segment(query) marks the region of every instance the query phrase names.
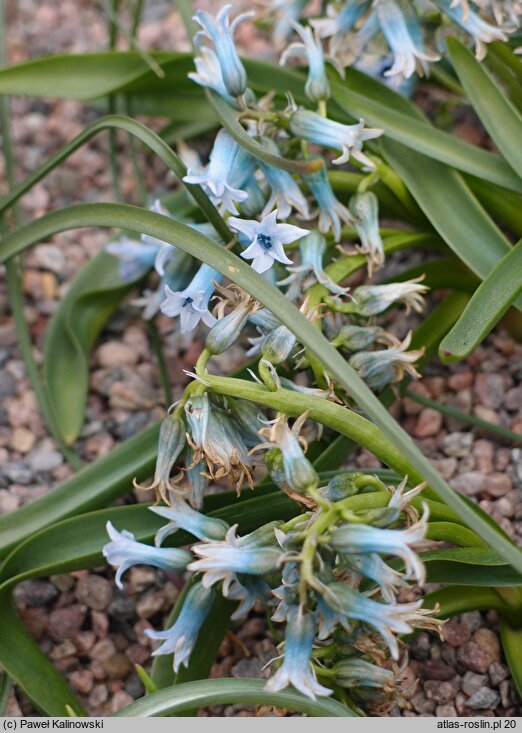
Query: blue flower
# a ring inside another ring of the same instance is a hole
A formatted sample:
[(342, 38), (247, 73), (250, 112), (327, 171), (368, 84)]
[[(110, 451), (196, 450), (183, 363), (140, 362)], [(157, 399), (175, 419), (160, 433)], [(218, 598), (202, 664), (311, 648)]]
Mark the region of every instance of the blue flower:
[(229, 16), (233, 5), (228, 4), (222, 7), (215, 18), (208, 13), (201, 10), (197, 11), (193, 18), (203, 29), (195, 37), (196, 46), (200, 45), (202, 39), (207, 38), (213, 42), (215, 52), (220, 63), (222, 77), (227, 91), (234, 99), (240, 96), (246, 91), (247, 83), (247, 75), (236, 49), (234, 41), (234, 32), (242, 22), (255, 16), (254, 12), (244, 13), (238, 16), (230, 23)]
[[(263, 173), (270, 188), (270, 196), (262, 212), (262, 216), (266, 216), (275, 206), (279, 213), (280, 218), (284, 220), (288, 218), (292, 212), (292, 208), (296, 209), (304, 219), (310, 218), (307, 201), (295, 180), (292, 177), (289, 172), (265, 164), (260, 162), (259, 165)], [(268, 139), (264, 139), (263, 142), (267, 150), (278, 155), (279, 151), (273, 140)]]
[(192, 331), (202, 319), (206, 326), (212, 326), (217, 321), (208, 309), (209, 301), (215, 289), (215, 283), (222, 279), (222, 275), (208, 265), (202, 264), (189, 285), (183, 291), (175, 292), (167, 285), (165, 287), (166, 297), (161, 306), (161, 310), (165, 315), (173, 317), (180, 316), (180, 330), (182, 334)]
[(191, 72), (187, 75), (191, 80), (203, 87), (208, 88), (213, 90), (232, 106), (236, 106), (236, 100), (228, 93), (223, 76), (219, 60), (215, 52), (210, 48), (202, 45), (199, 50), (200, 55), (195, 57), (194, 61), (196, 68), (196, 72)]
[(246, 575), (261, 576), (273, 573), (277, 570), (282, 552), (273, 546), (251, 544), (246, 546), (241, 544), (241, 538), (236, 537), (237, 525), (235, 525), (228, 530), (224, 541), (204, 542), (193, 547), (194, 553), (200, 557), (187, 567), (190, 571), (203, 573), (202, 584), (207, 588), (219, 582), (223, 581), (223, 595), (228, 596), (229, 590), (233, 581), (241, 582), (238, 576)]
[(252, 268), (261, 274), (271, 268), (275, 260), (285, 264), (292, 264), (292, 260), (286, 256), (283, 245), (288, 244), (307, 234), (307, 230), (288, 224), (278, 224), (276, 220), (278, 213), (277, 208), (260, 222), (253, 220), (245, 220), (230, 216), (227, 223), (234, 229), (245, 234), (251, 243), (241, 256), (246, 259), (253, 259)]
[(380, 129), (365, 129), (362, 118), (358, 124), (347, 125), (327, 119), (316, 113), (308, 110), (298, 110), (291, 115), (289, 122), (289, 128), (293, 135), (315, 144), (338, 150), (343, 154), (331, 162), (339, 165), (347, 162), (352, 157), (364, 165), (373, 169), (374, 165), (362, 152), (363, 142), (379, 137), (384, 132)]
[(292, 301), (316, 282), (322, 284), (331, 292), (338, 294), (345, 294), (348, 288), (342, 288), (332, 281), (323, 269), (323, 257), (327, 249), (326, 239), (315, 230), (299, 241), (299, 249), (301, 257), (301, 263), (287, 268), (291, 274), (286, 278), (279, 281), (277, 285), (291, 285), (285, 294)]
[(361, 246), (356, 249), (367, 256), (369, 276), (372, 277), (374, 269), (380, 268), (384, 263), (384, 250), (379, 228), (378, 207), (378, 200), (374, 193), (367, 191), (358, 193), (351, 198), (350, 203), (350, 210), (354, 217), (354, 226), (361, 240)]
[(176, 673), (181, 665), (188, 667), (188, 663), (200, 630), (212, 606), (212, 591), (203, 587), (201, 583), (196, 583), (190, 590), (185, 599), (180, 613), (173, 626), (163, 631), (145, 630), (145, 634), (150, 638), (156, 640), (163, 640), (163, 644), (153, 652), (152, 656), (174, 653), (173, 667)]
[(147, 245), (137, 240), (122, 236), (117, 241), (109, 243), (105, 248), (105, 251), (119, 259), (119, 277), (122, 282), (128, 282), (146, 274), (149, 269), (153, 267), (158, 253), (158, 247), (153, 245)]
[(158, 441), (158, 447), (154, 479), (151, 485), (147, 487), (142, 487), (134, 480), (134, 486), (139, 489), (142, 488), (149, 490), (155, 489), (165, 502), (167, 501), (168, 491), (173, 488), (170, 479), (170, 474), (175, 463), (186, 443), (184, 421), (175, 413), (167, 416), (161, 423)]
[(334, 36), (344, 35), (351, 31), (357, 21), (364, 15), (371, 5), (372, 0), (347, 0), (338, 12), (336, 8), (333, 4), (328, 4), (326, 11), (326, 18), (311, 20), (311, 24), (316, 30), (320, 38), (326, 38)]
[(317, 35), (312, 33), (311, 28), (305, 28), (298, 23), (292, 22), (292, 26), (301, 39), (303, 43), (292, 43), (283, 53), (280, 60), (281, 65), (285, 64), (291, 56), (296, 56), (308, 62), (308, 77), (305, 86), (305, 91), (309, 99), (314, 102), (325, 101), (330, 97), (330, 87), (325, 70), (325, 60), (335, 65), (340, 75), (344, 75), (343, 71), (331, 57), (325, 59), (321, 43)]
[(324, 167), (319, 171), (312, 174), (308, 174), (304, 176), (305, 182), (317, 203), (319, 211), (319, 228), (321, 232), (326, 233), (332, 230), (336, 242), (340, 240), (342, 222), (349, 224), (352, 222), (352, 216), (346, 207), (338, 201), (333, 191), (327, 176), (326, 168)]
[(276, 673), (269, 679), (265, 686), (265, 690), (272, 692), (277, 692), (285, 688), (290, 684), (297, 690), (311, 699), (315, 699), (317, 695), (324, 696), (332, 694), (332, 690), (321, 685), (317, 682), (310, 663), (316, 629), (316, 625), (312, 615), (304, 612), (300, 608), (293, 610), (289, 617), (285, 637), (285, 650), (283, 663)]
[(408, 281), (378, 285), (364, 285), (357, 288), (353, 293), (350, 311), (365, 317), (375, 316), (383, 312), (393, 304), (403, 303), (408, 313), (412, 309), (419, 313), (423, 311), (424, 305), (423, 297), (429, 288), (419, 282), (424, 278), (422, 277)]
[(184, 530), (199, 539), (219, 540), (224, 538), (230, 526), (226, 522), (217, 518), (209, 517), (193, 509), (181, 499), (177, 498), (171, 506), (154, 506), (148, 507), (151, 511), (169, 520), (168, 524), (164, 525), (155, 535), (155, 544), (158, 548), (163, 543), (164, 539), (180, 529)]
[(237, 580), (233, 580), (228, 590), (227, 597), (228, 599), (240, 602), (238, 606), (230, 618), (234, 620), (245, 618), (258, 601), (265, 603), (269, 600), (271, 593), (270, 586), (260, 577), (250, 575), (240, 574)]
[(233, 176), (237, 176), (237, 171), (243, 168), (245, 154), (234, 139), (230, 136), (226, 130), (222, 129), (216, 136), (209, 160), (209, 164), (203, 171), (190, 169), (183, 179), (187, 183), (201, 185), (212, 201), (219, 206), (220, 213), (230, 212), (234, 214), (239, 214), (235, 204), (245, 201), (248, 197), (248, 193), (237, 188), (237, 183), (233, 180)]
[(285, 41), (292, 30), (293, 22), (297, 22), (306, 6), (308, 0), (271, 0), (270, 5), (269, 13), (275, 17), (275, 21), (273, 26), (272, 35), (275, 44), (278, 45)]
[(474, 11), (469, 7), (468, 3), (456, 3), (451, 0), (433, 0), (435, 5), (446, 15), (472, 37), (475, 43), (476, 57), (479, 61), (485, 57), (487, 50), (486, 45), (497, 40), (502, 41), (507, 41), (507, 36), (504, 30), (494, 26), (484, 20)]
[(144, 544), (135, 540), (133, 534), (125, 530), (120, 533), (109, 520), (106, 526), (111, 541), (103, 547), (103, 554), (109, 563), (118, 569), (115, 580), (119, 588), (123, 588), (121, 580), (123, 574), (131, 567), (138, 564), (147, 564), (168, 571), (183, 571), (192, 558), (191, 552), (174, 548), (159, 548)]
[(393, 603), (395, 599), (398, 588), (407, 586), (407, 582), (400, 573), (394, 570), (387, 565), (377, 553), (368, 553), (367, 554), (349, 555), (345, 555), (343, 559), (343, 564), (353, 570), (357, 573), (366, 577), (378, 584), (381, 590), (383, 600), (389, 603)]
[(400, 381), (406, 372), (413, 378), (421, 377), (413, 365), (424, 353), (424, 348), (407, 351), (411, 341), (411, 331), (402, 343), (384, 350), (369, 352), (360, 352), (353, 355), (349, 360), (349, 364), (367, 384), (371, 389), (378, 390), (389, 384)]
[(207, 466), (205, 461), (195, 462), (192, 448), (186, 452), (185, 461), (185, 474), (188, 478), (189, 484), (187, 492), (187, 498), (193, 508), (200, 510), (203, 506), (203, 498), (208, 485), (208, 475), (206, 474)]
[(426, 53), (423, 43), (422, 34), (418, 17), (409, 0), (379, 0), (376, 6), (376, 11), (379, 23), (385, 37), (394, 55), (394, 65), (384, 74), (388, 76), (400, 74), (407, 78), (413, 75), (416, 71), (421, 75), (429, 73), (429, 61), (437, 61), (440, 57), (435, 54)]
[(329, 542), (333, 548), (342, 555), (358, 555), (368, 553), (377, 553), (399, 557), (404, 561), (407, 577), (416, 579), (421, 585), (425, 577), (425, 569), (422, 561), (411, 547), (422, 541), (425, 537), (427, 526), (427, 514), (425, 513), (421, 520), (406, 529), (401, 530), (393, 529), (383, 529), (364, 524), (347, 523), (335, 528), (332, 532)]

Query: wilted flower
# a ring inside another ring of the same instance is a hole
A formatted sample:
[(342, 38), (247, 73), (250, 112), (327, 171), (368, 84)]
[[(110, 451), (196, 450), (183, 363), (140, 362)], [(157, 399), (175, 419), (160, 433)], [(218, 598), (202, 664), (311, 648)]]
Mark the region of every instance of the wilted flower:
[[(256, 311), (259, 307), (259, 303), (252, 298), (247, 292), (232, 284), (227, 288), (217, 288), (223, 296), (217, 310), (219, 319), (212, 328), (207, 336), (206, 347), (212, 355), (217, 355), (223, 353), (237, 341), (252, 312)], [(227, 305), (232, 305), (233, 309), (228, 315), (222, 315)]]
[(156, 640), (162, 640), (164, 643), (152, 653), (152, 656), (174, 653), (173, 666), (176, 673), (181, 665), (187, 667), (192, 652), (200, 630), (212, 606), (212, 590), (206, 588), (200, 583), (196, 583), (190, 590), (185, 599), (180, 613), (173, 626), (162, 631), (155, 631), (147, 628), (144, 633), (150, 638)]
[(226, 130), (222, 129), (218, 133), (215, 139), (213, 148), (210, 154), (208, 166), (202, 171), (196, 171), (189, 169), (183, 180), (187, 183), (201, 185), (213, 202), (217, 204), (221, 213), (230, 212), (234, 214), (239, 214), (235, 204), (245, 201), (248, 197), (248, 193), (238, 188), (236, 181), (232, 180), (241, 166), (237, 167), (238, 159), (243, 157), (242, 149)]
[(158, 548), (136, 541), (133, 534), (125, 530), (121, 532), (115, 529), (110, 520), (106, 526), (111, 541), (103, 547), (103, 555), (111, 565), (117, 568), (115, 581), (119, 588), (123, 588), (121, 580), (123, 574), (131, 567), (138, 564), (147, 564), (168, 571), (179, 571), (184, 570), (192, 559), (192, 554), (185, 550), (174, 548)]
[(349, 224), (352, 222), (352, 216), (346, 207), (336, 198), (327, 176), (326, 168), (323, 166), (317, 173), (304, 175), (304, 180), (310, 191), (314, 197), (318, 206), (319, 220), (319, 228), (321, 232), (326, 233), (332, 230), (335, 242), (340, 240), (342, 222)]
[(168, 506), (154, 506), (148, 507), (151, 511), (170, 521), (159, 529), (155, 536), (155, 545), (158, 547), (162, 545), (164, 539), (180, 529), (184, 530), (201, 540), (207, 539), (212, 540), (223, 539), (230, 526), (225, 521), (218, 518), (209, 517), (193, 509), (183, 499), (177, 498)]
[(154, 479), (150, 486), (141, 486), (134, 480), (134, 487), (138, 489), (150, 490), (154, 489), (161, 498), (167, 502), (168, 491), (174, 487), (170, 479), (170, 474), (175, 463), (186, 443), (185, 434), (185, 423), (175, 411), (173, 414), (169, 414), (161, 423), (158, 441), (158, 447)]
[(221, 67), (221, 72), (227, 92), (234, 98), (241, 96), (245, 92), (247, 85), (247, 75), (235, 47), (234, 38), (235, 31), (242, 22), (255, 16), (254, 12), (244, 13), (238, 16), (230, 23), (229, 16), (233, 5), (228, 4), (222, 7), (215, 18), (208, 13), (201, 10), (197, 11), (193, 19), (204, 29), (198, 33), (195, 38), (196, 47), (200, 45), (202, 38), (207, 38), (213, 42), (215, 51)]
[(208, 308), (209, 301), (215, 289), (215, 283), (222, 279), (222, 274), (203, 263), (186, 289), (179, 292), (174, 292), (166, 285), (166, 297), (161, 306), (161, 310), (165, 315), (173, 317), (180, 316), (180, 333), (186, 333), (192, 331), (202, 319), (206, 326), (212, 326), (217, 321)]
[(308, 110), (298, 110), (291, 115), (289, 122), (289, 128), (293, 135), (313, 143), (341, 151), (342, 155), (331, 162), (338, 165), (348, 162), (351, 156), (370, 168), (374, 168), (373, 163), (362, 152), (363, 142), (379, 137), (384, 132), (380, 129), (364, 129), (364, 120), (360, 120), (358, 124), (352, 125), (347, 125), (327, 119), (316, 113)]
[(429, 288), (421, 283), (423, 276), (409, 281), (392, 283), (381, 285), (364, 285), (359, 287), (353, 292), (351, 302), (346, 312), (354, 312), (361, 316), (368, 317), (380, 314), (393, 304), (405, 304), (407, 314), (412, 309), (417, 312), (422, 312), (424, 305), (423, 297)]
[(283, 664), (265, 685), (265, 690), (272, 692), (278, 692), (290, 684), (305, 696), (315, 700), (316, 695), (324, 696), (332, 694), (332, 690), (321, 685), (317, 681), (311, 667), (310, 661), (316, 629), (315, 623), (312, 614), (304, 613), (300, 608), (294, 610), (289, 617), (286, 629), (285, 640), (285, 648)]
[(253, 259), (252, 268), (262, 274), (271, 267), (276, 260), (284, 264), (292, 264), (292, 260), (286, 256), (283, 245), (288, 244), (307, 234), (308, 230), (302, 229), (294, 225), (277, 223), (278, 210), (276, 209), (260, 222), (253, 220), (245, 220), (230, 216), (227, 223), (234, 229), (245, 234), (251, 243), (241, 256), (246, 259)]
[(378, 200), (374, 193), (367, 191), (358, 193), (351, 198), (350, 203), (350, 210), (354, 217), (354, 226), (361, 240), (361, 246), (356, 249), (368, 257), (368, 268), (369, 276), (372, 277), (373, 271), (381, 267), (384, 262), (384, 253), (382, 240), (380, 234), (378, 212)]
[(370, 352), (360, 352), (353, 355), (349, 360), (349, 364), (367, 384), (371, 389), (378, 390), (390, 384), (400, 381), (406, 373), (415, 378), (421, 377), (413, 365), (424, 353), (424, 348), (408, 351), (407, 350), (411, 342), (411, 331), (401, 344), (382, 350)]

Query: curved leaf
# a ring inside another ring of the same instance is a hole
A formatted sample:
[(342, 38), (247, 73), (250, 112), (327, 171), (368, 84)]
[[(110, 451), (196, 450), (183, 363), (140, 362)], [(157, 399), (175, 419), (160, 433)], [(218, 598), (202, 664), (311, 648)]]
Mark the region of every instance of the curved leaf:
[(289, 689), (276, 693), (269, 693), (264, 690), (265, 681), (257, 679), (218, 678), (217, 679), (188, 682), (150, 694), (116, 713), (114, 717), (151, 717), (177, 715), (189, 710), (219, 704), (238, 704), (269, 705), (320, 717), (357, 717), (354, 712), (335, 700), (325, 699), (310, 700), (299, 693)]
[(503, 612), (508, 608), (494, 588), (456, 585), (435, 591), (426, 595), (423, 600), (423, 607), (428, 608), (439, 607), (438, 618), (449, 618), (453, 616), (471, 611), (486, 611), (494, 609)]
[(457, 38), (448, 38), (447, 45), (451, 61), (470, 101), (477, 114), (494, 142), (506, 161), (522, 180), (522, 150), (520, 144), (520, 139), (522, 135), (522, 117), (487, 70), (484, 64), (480, 64), (469, 50)]
[(459, 319), (440, 344), (439, 353), (442, 360), (449, 362), (457, 361), (466, 357), (475, 349), (494, 327), (514, 302), (522, 291), (522, 239), (497, 264), (475, 292)]
[(422, 553), (421, 557), (427, 568), (428, 582), (470, 586), (522, 586), (522, 577), (508, 565), (499, 554), (485, 547), (464, 547), (454, 549), (438, 550)]
[(507, 621), (503, 620), (500, 626), (502, 645), (511, 674), (517, 688), (519, 695), (522, 695), (522, 619), (519, 613), (517, 628), (513, 628)]
[(379, 427), (392, 448), (400, 453), (411, 469), (408, 473), (413, 478), (426, 479), (442, 500), (455, 510), (468, 526), (500, 553), (512, 566), (522, 573), (522, 552), (487, 523), (446, 483), (410, 438), (397, 424), (377, 398), (326, 339), (284, 295), (266, 281), (237, 256), (191, 228), (159, 214), (134, 207), (118, 204), (86, 204), (70, 207), (47, 215), (23, 227), (5, 238), (0, 256), (3, 261), (44, 238), (64, 230), (86, 226), (114, 226), (147, 234), (174, 245), (205, 262), (241, 286), (262, 303), (268, 306), (275, 316), (292, 330), (298, 340), (320, 359), (325, 368)]

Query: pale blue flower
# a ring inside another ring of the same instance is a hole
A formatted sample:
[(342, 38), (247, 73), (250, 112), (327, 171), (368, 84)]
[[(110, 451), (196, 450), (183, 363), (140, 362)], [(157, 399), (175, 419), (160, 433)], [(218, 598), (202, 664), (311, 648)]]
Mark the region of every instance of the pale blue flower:
[(211, 89), (221, 96), (226, 102), (232, 106), (236, 106), (236, 100), (228, 93), (223, 76), (219, 60), (215, 52), (210, 48), (202, 45), (199, 50), (200, 55), (195, 57), (194, 61), (196, 68), (196, 72), (191, 72), (187, 75), (191, 80), (203, 87)]
[(147, 273), (147, 271), (153, 267), (158, 253), (158, 247), (153, 245), (147, 245), (139, 241), (122, 235), (117, 241), (106, 244), (105, 251), (119, 259), (119, 277), (122, 282), (129, 282)]
[(217, 321), (208, 309), (209, 301), (215, 289), (215, 283), (222, 279), (222, 275), (206, 264), (202, 264), (189, 285), (183, 291), (175, 292), (167, 285), (165, 287), (166, 297), (161, 306), (161, 311), (166, 315), (172, 317), (180, 316), (180, 333), (187, 333), (193, 330), (201, 320), (208, 326), (212, 326)]
[(346, 163), (352, 157), (364, 165), (373, 169), (374, 165), (362, 152), (363, 142), (379, 137), (384, 132), (380, 129), (365, 128), (362, 118), (357, 124), (347, 125), (327, 119), (316, 113), (309, 110), (298, 110), (291, 115), (289, 122), (289, 128), (293, 135), (315, 144), (338, 150), (343, 154), (331, 162), (338, 165)]
[(155, 631), (147, 628), (144, 633), (150, 638), (156, 640), (163, 640), (163, 644), (153, 652), (152, 656), (168, 654), (174, 654), (173, 664), (174, 672), (177, 672), (181, 665), (188, 667), (188, 663), (200, 630), (212, 606), (212, 591), (203, 587), (201, 583), (196, 583), (187, 594), (178, 617), (173, 626), (162, 631)]
[(357, 555), (369, 553), (377, 553), (399, 557), (403, 560), (408, 578), (415, 578), (421, 585), (425, 577), (425, 567), (412, 547), (424, 540), (427, 528), (427, 513), (419, 521), (406, 529), (401, 530), (393, 529), (383, 529), (364, 524), (347, 523), (335, 528), (332, 532), (329, 542), (333, 548), (342, 555)]
[(419, 19), (414, 8), (409, 0), (379, 0), (375, 10), (383, 33), (394, 55), (394, 65), (384, 74), (388, 76), (401, 73), (407, 79), (416, 72), (421, 75), (427, 74), (429, 70), (429, 62), (437, 61), (440, 57), (435, 54), (426, 53), (424, 47)]
[(234, 580), (240, 582), (238, 575), (248, 575), (261, 576), (276, 572), (281, 558), (281, 551), (272, 546), (240, 546), (240, 538), (236, 537), (237, 525), (235, 525), (228, 530), (224, 541), (205, 542), (194, 546), (192, 551), (201, 558), (192, 562), (188, 567), (190, 571), (203, 573), (202, 584), (207, 588), (219, 582), (223, 581), (223, 593), (226, 597)]
[(385, 688), (392, 688), (396, 679), (392, 671), (381, 666), (374, 665), (364, 660), (355, 657), (341, 660), (333, 667), (336, 682), (346, 688), (356, 687)]
[(271, 268), (275, 260), (285, 264), (292, 264), (292, 260), (286, 256), (283, 245), (288, 244), (307, 234), (308, 230), (289, 224), (280, 224), (276, 221), (278, 213), (277, 208), (260, 222), (253, 220), (245, 220), (230, 216), (227, 223), (234, 229), (245, 234), (251, 243), (241, 256), (246, 259), (253, 259), (252, 268), (261, 274)]
[(240, 601), (238, 606), (230, 618), (234, 620), (245, 618), (258, 601), (265, 603), (271, 598), (271, 591), (270, 587), (263, 578), (250, 575), (241, 574), (238, 580), (233, 580), (228, 590), (227, 597), (230, 600)]
[(327, 243), (325, 237), (315, 230), (301, 239), (299, 243), (299, 249), (301, 257), (301, 261), (299, 265), (288, 266), (287, 270), (291, 273), (287, 278), (279, 281), (277, 285), (290, 285), (286, 293), (288, 299), (293, 300), (310, 287), (316, 282), (322, 284), (331, 292), (337, 294), (344, 294), (348, 290), (339, 286), (329, 278), (323, 268), (323, 257), (327, 250)]
[(301, 39), (302, 43), (293, 43), (283, 52), (279, 64), (284, 65), (290, 57), (295, 56), (306, 61), (308, 66), (308, 77), (305, 86), (305, 91), (309, 99), (314, 102), (325, 101), (330, 97), (330, 85), (326, 76), (325, 65), (326, 60), (335, 65), (339, 73), (343, 77), (343, 71), (331, 57), (325, 59), (321, 43), (317, 35), (312, 33), (311, 28), (305, 28), (298, 23), (292, 22), (292, 27)]
[(354, 195), (350, 200), (350, 210), (354, 217), (354, 226), (361, 240), (361, 246), (357, 248), (361, 253), (366, 255), (368, 259), (368, 270), (371, 278), (374, 270), (380, 268), (384, 263), (384, 249), (379, 227), (379, 207), (378, 200), (374, 193), (370, 191), (366, 191)]
[(328, 584), (324, 599), (343, 619), (343, 625), (349, 630), (349, 620), (357, 620), (371, 626), (380, 634), (387, 645), (394, 659), (398, 659), (399, 649), (395, 634), (407, 634), (413, 631), (411, 624), (417, 620), (419, 611), (422, 605), (422, 600), (410, 603), (400, 604), (386, 604), (376, 602), (359, 592), (340, 583)]
[(507, 34), (503, 29), (494, 26), (481, 18), (475, 11), (471, 9), (467, 3), (456, 3), (451, 0), (433, 0), (434, 4), (447, 16), (473, 38), (475, 45), (476, 58), (480, 61), (485, 57), (487, 50), (487, 44), (496, 41), (507, 41)]
[(335, 242), (340, 241), (341, 235), (342, 222), (349, 224), (352, 222), (352, 216), (348, 210), (336, 197), (333, 191), (327, 176), (327, 172), (324, 165), (318, 172), (304, 176), (305, 182), (315, 199), (318, 206), (319, 228), (321, 232), (326, 233), (332, 230)]
[(207, 38), (213, 42), (215, 51), (221, 67), (221, 72), (227, 92), (234, 98), (241, 96), (245, 91), (247, 86), (247, 75), (239, 56), (234, 41), (234, 34), (237, 28), (242, 22), (255, 16), (254, 12), (244, 13), (238, 16), (230, 23), (229, 16), (233, 5), (228, 4), (222, 7), (215, 18), (210, 14), (201, 10), (197, 11), (193, 18), (203, 29), (195, 36), (195, 44), (199, 47), (202, 39)]
[[(297, 210), (305, 220), (310, 218), (307, 201), (299, 186), (289, 172), (263, 163), (259, 161), (259, 166), (264, 175), (270, 189), (270, 196), (262, 212), (263, 217), (270, 213), (275, 206), (279, 213), (279, 217), (284, 220), (290, 216), (293, 209)], [(264, 139), (263, 142), (266, 149), (275, 154), (279, 154), (280, 152), (275, 143), (269, 139)]]
[(366, 577), (378, 584), (381, 590), (383, 600), (389, 603), (393, 603), (395, 599), (398, 588), (407, 586), (407, 582), (401, 574), (393, 569), (383, 561), (381, 557), (375, 553), (365, 553), (367, 554), (347, 555), (343, 556), (343, 564), (349, 567), (357, 573)]
[(157, 455), (154, 479), (151, 485), (147, 487), (142, 487), (134, 481), (134, 486), (138, 488), (155, 489), (159, 494), (166, 502), (169, 490), (173, 488), (171, 484), (170, 477), (172, 469), (176, 461), (184, 447), (186, 442), (185, 434), (186, 430), (184, 421), (175, 412), (166, 417), (161, 423), (158, 441)]
[(399, 282), (380, 285), (364, 285), (357, 288), (353, 293), (350, 311), (362, 316), (367, 317), (378, 315), (386, 310), (393, 304), (404, 304), (408, 313), (412, 309), (418, 313), (422, 312), (424, 305), (424, 296), (429, 288), (419, 282), (424, 278), (420, 277), (409, 281)]
[(192, 554), (185, 550), (174, 548), (158, 548), (136, 541), (133, 534), (125, 530), (121, 532), (115, 529), (110, 521), (105, 525), (111, 541), (103, 547), (103, 555), (111, 565), (117, 568), (115, 581), (118, 587), (122, 588), (122, 575), (131, 567), (138, 564), (148, 564), (166, 571), (183, 571), (192, 559)]
[(351, 31), (357, 21), (364, 15), (371, 5), (371, 0), (346, 0), (339, 12), (333, 4), (328, 4), (326, 10), (326, 18), (316, 19), (310, 21), (312, 26), (316, 29), (320, 38), (327, 38), (338, 35), (344, 35)]
[(207, 466), (205, 461), (195, 462), (192, 449), (186, 451), (185, 460), (185, 475), (187, 476), (189, 483), (187, 498), (193, 508), (200, 510), (202, 509), (204, 496), (208, 485), (208, 475), (206, 474)]
[(316, 625), (312, 615), (304, 612), (299, 608), (291, 613), (287, 624), (285, 636), (285, 650), (283, 663), (277, 671), (268, 681), (265, 686), (265, 690), (272, 692), (277, 692), (285, 688), (290, 684), (297, 690), (311, 699), (315, 699), (317, 695), (324, 696), (332, 694), (332, 690), (321, 685), (317, 681), (311, 666), (310, 662), (316, 630)]
[(169, 520), (168, 524), (159, 529), (155, 536), (155, 546), (160, 547), (166, 537), (181, 529), (200, 539), (219, 540), (224, 538), (230, 526), (225, 521), (218, 518), (209, 517), (193, 509), (182, 498), (177, 498), (170, 506), (152, 506), (148, 508), (156, 514)]
[(248, 198), (248, 194), (234, 185), (233, 176), (237, 176), (236, 167), (237, 162), (242, 163), (245, 154), (237, 143), (226, 130), (222, 129), (217, 134), (210, 156), (208, 165), (203, 171), (190, 169), (183, 179), (186, 183), (200, 185), (218, 207), (221, 213), (230, 212), (234, 214), (238, 214), (235, 202), (241, 203)]
[(269, 13), (275, 17), (272, 33), (273, 40), (277, 46), (286, 40), (292, 29), (293, 23), (299, 20), (307, 4), (307, 0), (271, 0)]

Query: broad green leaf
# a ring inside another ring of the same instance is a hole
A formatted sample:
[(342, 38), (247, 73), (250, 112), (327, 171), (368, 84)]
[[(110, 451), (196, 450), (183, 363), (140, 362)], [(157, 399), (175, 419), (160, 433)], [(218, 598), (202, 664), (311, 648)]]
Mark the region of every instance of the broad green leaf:
[[(444, 502), (457, 512), (462, 520), (522, 574), (522, 552), (485, 522), (443, 479), (410, 438), (399, 426), (371, 391), (327, 340), (279, 290), (268, 283), (236, 255), (189, 227), (159, 214), (130, 206), (118, 204), (86, 204), (70, 207), (47, 215), (7, 236), (2, 245), (0, 257), (3, 261), (41, 240), (64, 230), (89, 226), (121, 227), (131, 231), (144, 233), (176, 246), (210, 265), (245, 289), (255, 298), (269, 307), (272, 313), (295, 334), (297, 339), (319, 359), (330, 374), (368, 416), (375, 421), (378, 431), (372, 439), (371, 450), (382, 450), (385, 443), (400, 456), (400, 462), (409, 465), (407, 472), (413, 480), (426, 480)], [(292, 402), (295, 410), (295, 397)]]
[(9, 697), (12, 687), (12, 680), (6, 672), (0, 672), (0, 717), (4, 717), (6, 713)]
[(514, 302), (522, 289), (522, 240), (520, 240), (493, 269), (475, 292), (456, 324), (443, 340), (440, 345), (439, 354), (443, 361), (451, 362), (461, 360), (470, 354), (490, 332)]
[(506, 620), (502, 621), (500, 626), (502, 646), (514, 681), (519, 694), (522, 695), (522, 633), (520, 612), (513, 618), (513, 626)]
[(103, 251), (87, 263), (73, 280), (52, 319), (45, 339), (44, 360), (45, 381), (55, 417), (66, 444), (70, 445), (77, 439), (83, 427), (89, 380), (89, 354), (100, 332), (123, 298), (135, 287), (142, 277), (123, 283), (119, 276), (119, 260)]
[[(510, 250), (510, 244), (472, 194), (458, 173), (443, 165), (390, 140), (384, 140), (382, 144), (386, 157), (404, 181), (435, 229), (457, 256), (474, 272), (483, 280), (495, 266)], [(522, 297), (516, 301), (517, 307), (522, 308)]]
[(437, 550), (420, 554), (422, 559), (427, 564), (428, 582), (470, 586), (522, 586), (522, 577), (510, 567), (499, 554), (485, 547), (462, 547), (453, 549)]
[(211, 680), (202, 680), (184, 683), (146, 696), (116, 713), (114, 717), (157, 717), (182, 714), (186, 711), (217, 704), (265, 704), (307, 714), (312, 716), (327, 717), (357, 717), (354, 712), (337, 701), (325, 698), (312, 700), (289, 688), (277, 693), (269, 693), (264, 690), (265, 681), (257, 679), (216, 678)]
[(401, 282), (413, 279), (418, 277), (424, 275), (423, 284), (427, 286), (431, 290), (443, 290), (450, 289), (454, 291), (462, 291), (472, 293), (477, 286), (479, 281), (476, 277), (469, 273), (456, 258), (445, 258), (424, 263), (402, 272), (390, 279), (390, 282)]
[(426, 595), (423, 600), (423, 607), (428, 608), (439, 607), (438, 618), (449, 618), (453, 616), (471, 611), (487, 611), (492, 609), (503, 612), (508, 608), (495, 589), (487, 586), (475, 586), (453, 585), (433, 592)]
[(465, 176), (466, 181), (472, 192), (483, 206), (494, 219), (504, 225), (518, 237), (522, 236), (522, 197), (516, 193), (472, 176)]
[(467, 528), (452, 522), (444, 521), (431, 521), (426, 534), (427, 539), (448, 542), (455, 544), (461, 547), (484, 547), (485, 543), (472, 531)]
[(518, 111), (503, 92), (487, 70), (484, 64), (480, 64), (466, 47), (455, 38), (448, 38), (447, 45), (451, 61), (472, 105), (495, 144), (507, 162), (522, 180), (522, 150), (520, 144), (520, 139), (522, 135), (522, 117)]

